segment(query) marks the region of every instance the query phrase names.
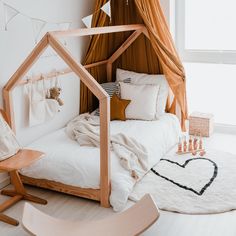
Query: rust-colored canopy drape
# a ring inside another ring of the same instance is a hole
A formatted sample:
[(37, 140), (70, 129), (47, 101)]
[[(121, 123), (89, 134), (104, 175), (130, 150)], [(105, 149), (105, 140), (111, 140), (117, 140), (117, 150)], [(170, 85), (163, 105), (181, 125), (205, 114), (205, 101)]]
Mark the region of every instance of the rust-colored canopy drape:
[[(166, 111), (176, 114), (176, 107), (179, 106), (181, 113), (181, 124), (184, 131), (185, 127), (185, 121), (187, 118), (187, 110), (186, 89), (185, 74), (183, 66), (174, 45), (167, 23), (160, 5), (159, 0), (129, 0), (127, 5), (127, 0), (111, 0), (111, 10), (112, 16), (111, 20), (103, 11), (98, 11), (108, 0), (96, 0), (95, 11), (92, 24), (93, 27), (113, 25), (119, 25), (143, 23), (146, 27), (151, 39), (147, 39), (144, 35), (140, 35), (138, 39), (127, 49), (113, 65), (113, 80), (115, 80), (115, 74), (116, 68), (120, 68), (144, 73), (157, 74), (165, 74), (167, 80), (174, 96), (174, 99), (168, 101)], [(126, 32), (118, 33), (99, 35), (92, 36), (90, 43), (85, 59), (84, 65), (107, 59), (111, 56), (128, 37), (132, 33)], [(80, 113), (91, 111), (97, 107), (97, 101), (84, 85), (81, 82), (80, 109)], [(89, 69), (89, 71), (99, 83), (107, 82), (106, 65), (101, 66)]]

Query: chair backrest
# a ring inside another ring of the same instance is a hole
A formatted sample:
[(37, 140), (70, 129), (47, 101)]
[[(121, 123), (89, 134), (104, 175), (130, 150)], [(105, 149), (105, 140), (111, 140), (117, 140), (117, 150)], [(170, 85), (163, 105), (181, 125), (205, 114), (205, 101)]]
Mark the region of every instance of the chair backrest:
[(65, 235), (70, 236), (74, 235), (79, 236), (85, 235), (90, 236), (94, 235), (101, 236), (130, 236), (139, 235), (147, 229), (154, 223), (156, 222), (159, 217), (159, 212), (151, 196), (147, 194), (141, 200), (125, 211), (121, 213), (114, 214), (114, 215), (101, 220), (91, 221), (82, 221), (76, 222), (60, 220), (47, 215), (29, 204), (25, 203), (22, 222), (24, 229), (34, 235), (41, 236), (58, 235), (56, 236)]

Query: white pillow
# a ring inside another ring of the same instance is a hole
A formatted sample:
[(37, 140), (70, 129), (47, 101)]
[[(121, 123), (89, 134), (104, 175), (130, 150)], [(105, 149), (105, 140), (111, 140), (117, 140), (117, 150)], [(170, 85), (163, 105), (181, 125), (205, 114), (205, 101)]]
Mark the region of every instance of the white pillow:
[(137, 84), (159, 85), (159, 91), (157, 99), (156, 109), (156, 113), (155, 118), (157, 119), (166, 112), (165, 111), (165, 110), (167, 99), (169, 92), (169, 86), (164, 75), (155, 74), (149, 75), (151, 74), (138, 73), (130, 71), (119, 69), (117, 69), (116, 74), (116, 78), (117, 82), (124, 82), (128, 83)]
[(155, 119), (156, 109), (156, 103), (159, 89), (159, 85), (138, 85), (127, 83), (120, 82), (120, 91), (121, 99), (131, 100), (125, 111), (127, 120), (128, 119), (132, 119), (149, 120), (153, 120)]

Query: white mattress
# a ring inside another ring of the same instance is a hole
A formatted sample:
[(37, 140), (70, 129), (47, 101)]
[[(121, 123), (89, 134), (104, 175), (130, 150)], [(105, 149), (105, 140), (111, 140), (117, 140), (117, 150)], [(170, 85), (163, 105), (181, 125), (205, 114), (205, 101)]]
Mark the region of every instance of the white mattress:
[[(86, 188), (99, 189), (99, 155), (99, 148), (91, 147), (81, 147), (77, 142), (70, 139), (66, 134), (63, 128), (41, 138), (28, 146), (28, 148), (35, 149), (46, 153), (45, 157), (41, 159), (29, 167), (22, 169), (21, 173), (26, 176), (35, 178), (53, 180), (64, 184)], [(155, 121), (128, 120), (124, 122), (120, 121), (111, 121), (111, 134), (124, 133), (128, 136), (134, 138), (141, 143), (147, 148), (150, 168), (155, 165), (172, 146), (175, 145), (178, 140), (181, 131), (177, 117), (171, 114), (164, 114), (159, 120)], [(110, 198), (110, 202), (114, 209), (115, 210), (122, 210), (135, 183), (129, 172), (120, 165), (118, 157), (111, 151), (111, 183), (112, 189)]]

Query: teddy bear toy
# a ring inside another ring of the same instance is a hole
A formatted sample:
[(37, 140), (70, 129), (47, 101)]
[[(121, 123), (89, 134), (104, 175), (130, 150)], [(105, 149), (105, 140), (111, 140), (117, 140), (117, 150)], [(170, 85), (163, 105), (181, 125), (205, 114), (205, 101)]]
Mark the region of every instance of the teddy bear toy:
[(49, 91), (49, 95), (47, 95), (47, 98), (50, 99), (54, 99), (58, 102), (59, 106), (63, 106), (64, 104), (64, 103), (59, 97), (61, 93), (62, 89), (58, 87), (52, 87), (54, 88), (50, 88)]

